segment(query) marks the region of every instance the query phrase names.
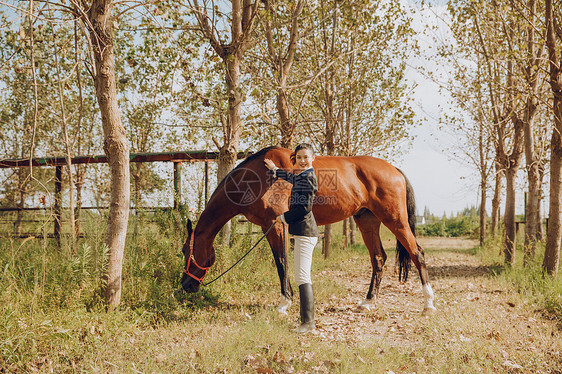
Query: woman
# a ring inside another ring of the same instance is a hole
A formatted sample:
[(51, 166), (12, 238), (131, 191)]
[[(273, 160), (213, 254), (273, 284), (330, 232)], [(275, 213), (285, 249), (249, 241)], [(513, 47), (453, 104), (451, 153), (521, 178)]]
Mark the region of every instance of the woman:
[(289, 210), (277, 218), (277, 220), (289, 225), (289, 233), (294, 236), (294, 253), (295, 283), (299, 286), (301, 325), (292, 331), (300, 333), (306, 333), (315, 329), (314, 314), (314, 301), (312, 283), (310, 275), (313, 251), (319, 236), (318, 228), (312, 212), (313, 201), (318, 188), (317, 179), (312, 166), (315, 157), (312, 145), (303, 142), (296, 147), (294, 157), (297, 175), (278, 168), (271, 159), (264, 159), (267, 168), (273, 171), (276, 178), (284, 179), (293, 185), (289, 203)]

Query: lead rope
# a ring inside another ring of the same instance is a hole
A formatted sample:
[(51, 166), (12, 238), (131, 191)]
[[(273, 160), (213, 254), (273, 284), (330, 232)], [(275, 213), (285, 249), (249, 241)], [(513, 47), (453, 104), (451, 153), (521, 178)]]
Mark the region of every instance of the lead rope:
[(231, 266), (226, 270), (214, 279), (213, 280), (206, 283), (201, 283), (202, 286), (207, 286), (219, 279), (233, 268), (238, 264), (250, 253), (256, 248), (258, 244), (262, 241), (275, 225), (276, 223), (275, 221), (268, 229), (260, 239), (255, 243), (253, 247), (249, 250), (238, 260)]

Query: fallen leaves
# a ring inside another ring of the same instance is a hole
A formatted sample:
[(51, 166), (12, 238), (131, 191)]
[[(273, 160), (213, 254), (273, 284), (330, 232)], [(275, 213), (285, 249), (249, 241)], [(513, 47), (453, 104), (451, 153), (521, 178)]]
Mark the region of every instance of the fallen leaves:
[(293, 358), (287, 359), (281, 352), (277, 351), (271, 354), (269, 345), (264, 348), (264, 354), (260, 353), (252, 355), (253, 354), (248, 355), (243, 361), (243, 367), (247, 369), (252, 369), (256, 371), (256, 373), (263, 374), (268, 374), (281, 372), (290, 374), (294, 372), (294, 367), (292, 363), (294, 359)]
[(486, 336), (490, 339), (493, 339), (499, 342), (501, 334), (497, 331), (492, 331)]
[(506, 368), (511, 370), (522, 371), (524, 368), (520, 365), (511, 361), (507, 360), (503, 362), (502, 366)]

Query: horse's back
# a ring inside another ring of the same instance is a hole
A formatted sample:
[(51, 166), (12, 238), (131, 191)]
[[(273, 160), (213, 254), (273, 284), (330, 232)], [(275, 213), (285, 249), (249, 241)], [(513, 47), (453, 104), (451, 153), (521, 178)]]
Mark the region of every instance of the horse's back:
[[(314, 213), (317, 220), (320, 225), (339, 221), (357, 213), (360, 209), (365, 208), (373, 209), (373, 204), (380, 205), (384, 200), (405, 198), (405, 179), (398, 169), (384, 160), (370, 156), (316, 156), (313, 166), (318, 179), (319, 188), (315, 202)], [(274, 148), (265, 156), (273, 159), (281, 167), (289, 170), (295, 168), (290, 159), (292, 151), (284, 148)]]

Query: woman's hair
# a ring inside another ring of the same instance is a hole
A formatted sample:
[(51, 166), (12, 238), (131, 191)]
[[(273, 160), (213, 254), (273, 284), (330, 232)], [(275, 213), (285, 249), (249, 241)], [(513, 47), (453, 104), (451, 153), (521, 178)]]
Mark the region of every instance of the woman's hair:
[(315, 153), (312, 145), (308, 143), (301, 143), (296, 146), (295, 151), (291, 154), (290, 158), (293, 165), (296, 164), (296, 153), (300, 150), (309, 150), (312, 154), (314, 157)]
[(296, 154), (298, 151), (303, 149), (311, 151), (312, 155), (315, 155), (314, 150), (311, 144), (307, 143), (301, 143), (297, 145), (294, 152), (296, 156)]

